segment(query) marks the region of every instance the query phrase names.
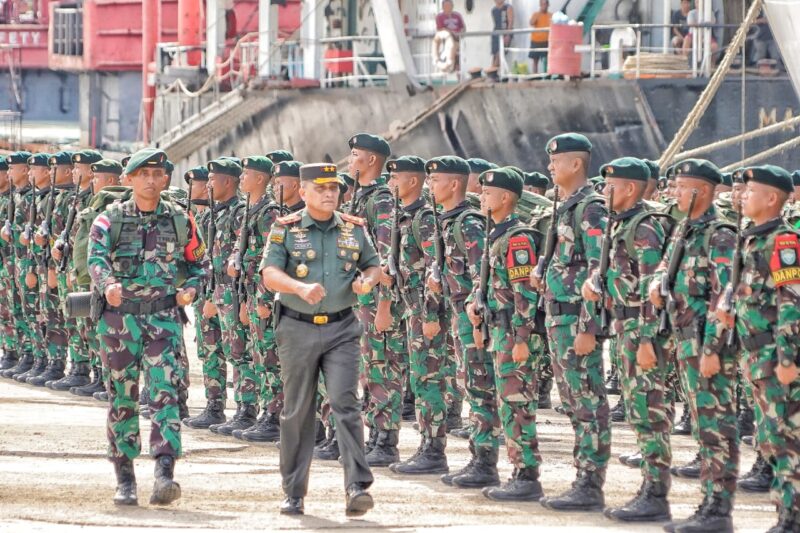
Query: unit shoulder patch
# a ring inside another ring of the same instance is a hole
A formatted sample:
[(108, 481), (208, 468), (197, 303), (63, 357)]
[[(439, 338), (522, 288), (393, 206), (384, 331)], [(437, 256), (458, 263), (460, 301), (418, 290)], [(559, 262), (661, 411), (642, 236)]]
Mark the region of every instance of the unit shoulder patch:
[(509, 279), (511, 283), (521, 282), (528, 279), (531, 271), (535, 265), (535, 255), (529, 237), (522, 235), (518, 235), (510, 238), (508, 242), (508, 247), (506, 257), (506, 262)]
[(784, 233), (776, 236), (774, 243), (773, 251), (770, 262), (770, 268), (773, 281), (777, 287), (789, 284), (795, 284), (800, 283), (800, 242), (796, 233)]

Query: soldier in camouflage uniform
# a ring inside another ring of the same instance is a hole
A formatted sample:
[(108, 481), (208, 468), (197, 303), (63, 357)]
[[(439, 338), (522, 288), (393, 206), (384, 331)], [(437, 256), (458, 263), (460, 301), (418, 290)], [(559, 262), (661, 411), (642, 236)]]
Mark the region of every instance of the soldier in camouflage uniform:
[(734, 306), (728, 310), (726, 301), (717, 313), (721, 321), (730, 325), (735, 321), (743, 351), (742, 363), (747, 380), (751, 384), (757, 407), (758, 446), (775, 469), (775, 480), (772, 485), (772, 495), (779, 514), (779, 521), (768, 533), (796, 532), (800, 530), (800, 425), (796, 415), (800, 410), (800, 381), (798, 377), (798, 354), (800, 350), (800, 270), (798, 266), (800, 251), (800, 234), (788, 225), (781, 215), (785, 203), (793, 191), (791, 176), (784, 169), (770, 165), (745, 169), (746, 191), (743, 198), (742, 213), (752, 220), (752, 225), (742, 235), (742, 274), (737, 287), (732, 287)]
[[(481, 205), (484, 215), (491, 216), (485, 244), (489, 253), (484, 255), (481, 272), (488, 268), (486, 279), (479, 279), (473, 290), (467, 310), (471, 322), (476, 328), (473, 334), (478, 346), (486, 345), (494, 360), (494, 370), (499, 416), (505, 433), (509, 460), (514, 468), (511, 479), (500, 487), (484, 487), (483, 494), (490, 499), (501, 501), (538, 501), (543, 495), (539, 477), (542, 460), (539, 450), (536, 423), (539, 375), (536, 370), (545, 348), (542, 338), (534, 330), (539, 296), (530, 283), (530, 273), (536, 262), (537, 254), (534, 231), (523, 223), (515, 212), (524, 185), (523, 176), (510, 168), (484, 171), (479, 178), (482, 186)], [(480, 324), (484, 323), (490, 338), (484, 338)]]
[[(366, 393), (369, 401), (366, 413), (367, 422), (370, 427), (370, 441), (367, 446), (367, 460), (370, 466), (387, 466), (399, 460), (398, 448), (404, 377), (407, 368), (406, 331), (401, 319), (402, 314), (400, 302), (395, 301), (389, 289), (383, 285), (370, 294), (358, 296), (359, 306), (358, 314), (365, 331), (361, 341), (365, 364)], [(351, 149), (348, 171), (360, 184), (358, 191), (355, 195), (351, 214), (365, 219), (369, 234), (383, 263), (389, 255), (393, 202), (391, 193), (380, 176), (390, 152), (389, 145), (382, 137), (361, 133), (351, 137), (348, 143)]]
[(475, 342), (472, 325), (466, 311), (466, 300), (478, 279), (478, 268), (485, 243), (484, 218), (478, 211), (470, 208), (466, 200), (467, 177), (470, 169), (466, 161), (460, 158), (446, 156), (428, 160), (426, 167), (431, 193), (443, 208), (440, 218), (445, 259), (443, 271), (433, 270), (427, 278), (428, 289), (438, 293), (449, 291), (449, 300), (444, 303), (453, 310), (451, 329), (460, 361), (466, 372), (466, 399), (470, 406), (473, 426), (469, 446), (472, 457), (469, 463), (458, 471), (442, 476), (442, 483), (463, 488), (480, 488), (499, 484), (497, 467), (500, 426), (498, 417), (494, 367), (490, 354)]
[(586, 299), (606, 306), (613, 320), (612, 327), (617, 339), (622, 388), (627, 404), (627, 418), (633, 429), (642, 459), (641, 466), (643, 478), (642, 488), (634, 499), (619, 507), (606, 509), (605, 516), (626, 522), (663, 521), (671, 518), (667, 497), (671, 483), (670, 467), (671, 463), (670, 430), (674, 407), (667, 389), (667, 379), (670, 374), (669, 339), (658, 335), (658, 314), (648, 299), (648, 289), (651, 279), (662, 259), (666, 234), (658, 218), (642, 201), (651, 171), (643, 160), (628, 157), (615, 160), (601, 167), (601, 173), (606, 180), (605, 192), (612, 215), (608, 235), (609, 265), (607, 272), (594, 271), (583, 285), (582, 294)]
[(560, 397), (575, 432), (574, 465), (577, 471), (576, 479), (571, 489), (559, 496), (541, 499), (542, 504), (553, 510), (601, 510), (604, 505), (603, 487), (610, 450), (609, 406), (604, 387), (602, 347), (597, 337), (602, 333), (595, 303), (582, 301), (581, 288), (590, 271), (599, 265), (601, 239), (607, 220), (607, 212), (602, 199), (586, 181), (592, 145), (587, 138), (578, 134), (564, 134), (551, 139), (545, 148), (550, 157), (549, 170), (559, 190), (560, 202), (556, 221), (558, 240), (551, 260), (532, 273), (532, 281), (536, 287), (545, 286), (546, 323), (553, 356), (553, 366)]
[(425, 279), (435, 258), (433, 239), (433, 213), (422, 193), (425, 177), (425, 160), (415, 156), (407, 156), (387, 161), (386, 167), (390, 174), (389, 186), (397, 197), (399, 213), (392, 215), (397, 223), (398, 255), (394, 257), (390, 254), (383, 276), (383, 283), (397, 292), (403, 305), (409, 351), (409, 365), (410, 383), (415, 401), (415, 411), (421, 439), (417, 452), (412, 457), (389, 466), (393, 472), (403, 474), (424, 474), (445, 473), (449, 470), (445, 453), (447, 424), (446, 383), (449, 372), (454, 369), (448, 359), (445, 335), (447, 328), (445, 309), (440, 295), (425, 289)]
[[(721, 173), (717, 167), (705, 160), (690, 159), (680, 163), (676, 170), (676, 198), (680, 209), (688, 214), (683, 223), (688, 225), (685, 240), (673, 239), (649, 289), (651, 302), (661, 309), (665, 304), (660, 288), (673, 254), (683, 252), (675, 279), (671, 280), (669, 316), (675, 338), (678, 344), (677, 355), (680, 376), (692, 414), (693, 435), (700, 445), (702, 491), (704, 498), (696, 513), (686, 520), (673, 522), (666, 527), (666, 531), (732, 531), (731, 515), (738, 471), (739, 448), (736, 418), (736, 352), (726, 342), (726, 327), (708, 310), (716, 308), (729, 277), (735, 237), (733, 228), (720, 218), (713, 204), (715, 186), (721, 182)], [(692, 212), (688, 212), (692, 194), (697, 196)]]
[[(0, 238), (0, 322), (3, 354), (0, 360), (0, 372), (13, 368), (19, 360), (19, 340), (15, 324), (20, 320), (19, 295), (15, 281), (15, 264), (14, 249), (11, 243)], [(10, 228), (13, 221), (13, 213), (16, 207), (14, 203), (14, 188), (8, 174), (8, 166), (5, 157), (0, 156), (0, 219)]]
[[(133, 199), (113, 204), (93, 222), (90, 235), (88, 264), (94, 287), (104, 298), (104, 309), (97, 323), (102, 357), (109, 370), (108, 454), (117, 474), (117, 489), (113, 503), (120, 505), (137, 505), (137, 497), (133, 461), (141, 452), (138, 412), (139, 375), (142, 368), (149, 376), (151, 419), (150, 452), (155, 459), (155, 482), (150, 504), (168, 504), (180, 497), (180, 486), (173, 481), (175, 461), (182, 453), (177, 392), (183, 369), (177, 359), (185, 315), (181, 308), (194, 300), (202, 280), (205, 248), (192, 219), (179, 206), (161, 200), (159, 182), (163, 177), (166, 153), (148, 148), (133, 155), (126, 170), (133, 186)], [(186, 270), (186, 279), (181, 289), (176, 289), (179, 268), (183, 265)]]

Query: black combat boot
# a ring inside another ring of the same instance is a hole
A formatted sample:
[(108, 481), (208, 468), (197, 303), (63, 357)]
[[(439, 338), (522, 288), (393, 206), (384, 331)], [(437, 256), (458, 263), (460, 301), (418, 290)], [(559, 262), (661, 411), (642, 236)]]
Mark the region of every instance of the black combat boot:
[(340, 452), (336, 432), (334, 428), (331, 428), (329, 438), (322, 444), (314, 448), (314, 456), (316, 459), (328, 461), (337, 461), (340, 457)]
[(541, 484), (539, 481), (539, 473), (537, 468), (524, 468), (520, 469), (515, 469), (510, 480), (499, 487), (485, 487), (482, 491), (483, 495), (489, 499), (497, 501), (539, 501), (543, 496), (543, 492)]
[(403, 398), (402, 407), (402, 412), (401, 416), (403, 421), (412, 421), (416, 420), (415, 401), (415, 397), (413, 393), (410, 389), (411, 388), (407, 386), (405, 394)]
[(635, 452), (633, 453), (624, 453), (619, 455), (618, 458), (621, 464), (627, 465), (627, 460), (632, 456), (640, 452)]
[(0, 372), (13, 368), (19, 361), (19, 357), (17, 352), (13, 350), (7, 350), (9, 351), (4, 351), (3, 355), (0, 359)]
[(571, 489), (560, 495), (555, 497), (541, 498), (540, 503), (548, 509), (560, 511), (602, 511), (604, 507), (603, 476), (597, 472), (581, 471), (578, 477), (573, 484)]
[(463, 401), (460, 400), (449, 403), (446, 416), (446, 426), (448, 432), (463, 428), (463, 421), (461, 416), (463, 408)]
[(239, 429), (243, 430), (248, 429), (254, 425), (257, 419), (258, 407), (253, 404), (243, 404), (240, 412), (238, 418), (236, 416), (230, 421), (220, 425), (211, 426), (211, 431), (220, 435), (231, 436), (233, 431)]
[(14, 380), (23, 383), (27, 383), (27, 379), (33, 377), (38, 376), (46, 370), (47, 364), (47, 359), (43, 357), (41, 358), (35, 358), (32, 365), (28, 370), (20, 374), (14, 375)]
[(30, 353), (23, 353), (22, 357), (20, 357), (15, 365), (8, 369), (2, 371), (2, 376), (6, 378), (10, 378), (12, 379), (17, 375), (21, 374), (28, 371), (32, 367), (33, 363), (33, 355)]
[(218, 428), (233, 421), (238, 420), (242, 413), (243, 408), (243, 404), (240, 402), (236, 402), (236, 410), (234, 414), (228, 421), (211, 425), (207, 428), (213, 433), (217, 433)]
[(366, 457), (367, 462), (369, 466), (388, 466), (399, 461), (399, 452), (397, 446), (399, 439), (399, 431), (395, 430), (389, 430), (387, 431), (379, 431), (375, 445)]
[(675, 524), (674, 529), (674, 533), (733, 533), (732, 512), (732, 506), (730, 501), (723, 499), (716, 494), (714, 494), (702, 512), (685, 521)]
[(117, 482), (116, 492), (113, 499), (114, 505), (122, 505), (133, 506), (138, 505), (137, 490), (133, 461), (127, 458), (119, 462), (114, 463)]
[(539, 382), (538, 409), (552, 409), (551, 391), (553, 386), (553, 378), (551, 377), (543, 380)]
[(104, 402), (108, 402), (109, 400), (109, 395), (106, 389), (101, 391), (96, 392), (91, 396), (97, 401)]
[(702, 461), (699, 451), (692, 461), (686, 465), (677, 467), (673, 466), (671, 469), (671, 473), (676, 476), (683, 478), (693, 479), (697, 479), (700, 477)]
[(627, 466), (634, 468), (640, 468), (643, 461), (643, 457), (640, 451), (628, 456), (626, 463)]
[(226, 416), (224, 412), (224, 401), (221, 399), (212, 399), (207, 401), (207, 405), (201, 413), (194, 417), (190, 417), (182, 420), (183, 424), (190, 428), (199, 429), (207, 429), (213, 425), (226, 423)]
[(378, 434), (378, 430), (374, 427), (370, 426), (367, 439), (365, 443), (365, 454), (369, 454), (375, 446), (377, 441)]
[(188, 398), (189, 394), (187, 389), (180, 385), (177, 392), (177, 397), (179, 412), (179, 418), (181, 421), (189, 417)]
[(106, 386), (102, 378), (102, 371), (101, 367), (92, 367), (92, 378), (90, 382), (82, 386), (76, 386), (69, 389), (70, 393), (78, 396), (87, 397), (93, 397), (97, 392), (106, 392)]
[(754, 413), (752, 409), (743, 402), (742, 403), (737, 419), (737, 424), (740, 437), (748, 436), (752, 436), (754, 431)]
[(774, 478), (773, 470), (771, 464), (763, 458), (761, 452), (757, 452), (756, 460), (749, 472), (739, 479), (738, 483), (738, 487), (746, 492), (759, 493), (768, 493)]
[(668, 499), (667, 501), (668, 488), (667, 484), (663, 482), (644, 481), (635, 498), (620, 507), (606, 509), (603, 514), (608, 518), (624, 522), (655, 522), (671, 520), (671, 514)]
[(789, 509), (781, 508), (779, 515), (778, 523), (767, 531), (767, 533), (797, 533), (800, 529), (800, 513)]
[(618, 402), (614, 408), (610, 412), (610, 420), (613, 422), (624, 422), (626, 418), (625, 408), (625, 404), (624, 400), (622, 396), (620, 396)]
[(500, 484), (499, 475), (497, 470), (498, 452), (498, 448), (485, 447), (481, 447), (476, 450), (476, 460), (472, 467), (468, 472), (454, 477), (452, 481), (453, 486), (464, 488), (481, 488), (489, 486), (495, 486)]
[(139, 408), (139, 416), (149, 419), (150, 415), (149, 402), (150, 402), (149, 383), (149, 379), (145, 379), (143, 385), (140, 389)]
[(257, 422), (251, 427), (245, 430), (237, 430), (232, 433), (235, 437), (248, 442), (277, 442), (280, 438), (280, 422), (278, 413), (270, 413), (265, 410)]
[(326, 429), (324, 424), (321, 419), (316, 419), (315, 424), (316, 433), (315, 438), (315, 446), (319, 445), (325, 441), (326, 437)]
[(47, 387), (53, 390), (60, 391), (67, 391), (74, 387), (82, 387), (90, 383), (90, 374), (91, 368), (88, 362), (73, 362), (68, 373), (61, 379), (46, 383)]
[(176, 500), (181, 497), (181, 490), (180, 485), (173, 480), (175, 463), (175, 458), (167, 455), (163, 455), (156, 458), (154, 475), (155, 479), (153, 491), (150, 500), (150, 504), (161, 505), (166, 505)]
[(691, 418), (690, 411), (688, 406), (688, 402), (683, 402), (683, 411), (680, 419), (674, 426), (672, 432), (673, 435), (690, 435), (692, 430), (691, 427)]
[(468, 447), (471, 454), (471, 459), (464, 467), (459, 470), (455, 472), (446, 474), (440, 477), (440, 481), (446, 485), (451, 486), (453, 485), (453, 480), (455, 477), (469, 473), (474, 467), (477, 460), (477, 455), (473, 444), (470, 440)]
[(677, 530), (677, 527), (685, 523), (694, 521), (703, 515), (705, 511), (709, 504), (710, 500), (708, 496), (705, 496), (703, 501), (696, 509), (693, 515), (692, 515), (686, 519), (682, 520), (673, 521), (666, 524), (663, 528), (664, 532), (673, 533)]
[(48, 381), (57, 381), (64, 377), (65, 362), (62, 360), (52, 360), (48, 363), (44, 372), (34, 377), (28, 378), (27, 383), (34, 386), (40, 387), (44, 387)]
[(607, 394), (617, 395), (620, 394), (620, 388), (619, 373), (616, 365), (612, 365), (607, 374), (607, 379), (605, 385), (605, 389)]
[(469, 439), (472, 433), (473, 429), (472, 422), (460, 428), (452, 430), (448, 428), (448, 432), (451, 436), (462, 439)]
[(425, 438), (416, 455), (404, 461), (391, 465), (389, 469), (398, 474), (417, 475), (428, 474), (440, 474), (449, 472), (449, 467), (445, 453), (446, 443), (446, 437)]

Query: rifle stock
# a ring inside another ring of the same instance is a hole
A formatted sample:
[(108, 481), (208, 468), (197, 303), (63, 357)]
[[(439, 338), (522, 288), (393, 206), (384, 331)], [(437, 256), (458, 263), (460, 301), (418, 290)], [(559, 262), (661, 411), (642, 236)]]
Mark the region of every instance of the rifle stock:
[(488, 208), (485, 230), (484, 248), (482, 254), (479, 278), (479, 283), (475, 298), (475, 309), (481, 316), (481, 322), (480, 329), (483, 342), (483, 347), (485, 347), (489, 341), (489, 333), (490, 311), (488, 303), (488, 288), (490, 272), (490, 237), (493, 227), (492, 210)]
[(610, 327), (610, 321), (609, 310), (606, 305), (607, 295), (607, 281), (606, 277), (610, 262), (610, 253), (612, 241), (612, 222), (611, 218), (614, 196), (614, 186), (608, 185), (607, 205), (609, 216), (605, 229), (598, 272), (593, 277), (594, 291), (600, 295), (600, 324), (603, 335), (607, 335)]
[(661, 296), (665, 299), (664, 306), (660, 312), (660, 322), (659, 333), (663, 335), (668, 333), (669, 329), (669, 319), (668, 314), (674, 306), (674, 301), (672, 294), (676, 277), (685, 253), (686, 241), (686, 234), (688, 231), (690, 218), (696, 201), (698, 191), (693, 189), (687, 214), (675, 234), (674, 242), (671, 255), (670, 256), (666, 275), (662, 276), (660, 290)]
[(431, 274), (432, 279), (441, 286), (444, 297), (449, 301), (450, 295), (449, 287), (443, 278), (444, 262), (444, 245), (442, 229), (438, 214), (436, 201), (434, 193), (431, 190), (431, 199), (433, 211), (434, 231), (434, 241), (435, 259)]

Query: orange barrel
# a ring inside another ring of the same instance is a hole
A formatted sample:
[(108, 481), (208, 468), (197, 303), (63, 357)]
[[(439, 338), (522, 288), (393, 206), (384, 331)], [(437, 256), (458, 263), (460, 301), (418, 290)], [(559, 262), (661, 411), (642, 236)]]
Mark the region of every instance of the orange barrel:
[(553, 24), (550, 28), (549, 39), (547, 65), (547, 70), (548, 74), (578, 77), (581, 73), (581, 54), (575, 51), (575, 46), (583, 43), (583, 24), (577, 24), (572, 25), (566, 24)]

